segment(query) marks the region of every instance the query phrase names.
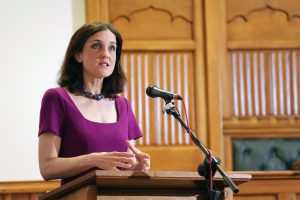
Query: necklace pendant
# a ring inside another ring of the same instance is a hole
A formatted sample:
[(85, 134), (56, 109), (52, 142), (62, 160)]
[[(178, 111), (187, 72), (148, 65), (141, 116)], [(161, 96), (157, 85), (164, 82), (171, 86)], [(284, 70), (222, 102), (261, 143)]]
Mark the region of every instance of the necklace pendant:
[(93, 95), (93, 99), (98, 100), (104, 99), (104, 95), (100, 93), (101, 94), (97, 94)]
[(105, 98), (104, 94), (100, 93), (101, 94), (93, 94), (90, 92), (84, 89), (81, 89), (80, 91), (85, 97), (99, 101), (100, 100)]

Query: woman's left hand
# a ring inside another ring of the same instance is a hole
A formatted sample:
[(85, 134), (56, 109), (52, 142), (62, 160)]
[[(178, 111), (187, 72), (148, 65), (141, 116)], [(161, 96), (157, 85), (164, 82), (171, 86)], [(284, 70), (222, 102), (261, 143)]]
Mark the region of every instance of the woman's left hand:
[(137, 163), (132, 170), (142, 171), (146, 171), (150, 170), (150, 155), (146, 154), (147, 153), (142, 152), (134, 146), (134, 144), (127, 140), (126, 143), (128, 147), (132, 152), (134, 154), (137, 161)]

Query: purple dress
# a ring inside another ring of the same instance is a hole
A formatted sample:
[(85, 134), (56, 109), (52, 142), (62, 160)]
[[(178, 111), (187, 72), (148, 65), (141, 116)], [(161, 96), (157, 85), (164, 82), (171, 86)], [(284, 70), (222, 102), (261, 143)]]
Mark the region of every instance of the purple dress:
[[(114, 151), (123, 152), (127, 151), (125, 140), (129, 140), (136, 139), (142, 136), (142, 133), (137, 123), (130, 105), (127, 99), (121, 96), (117, 96), (115, 100), (117, 115), (117, 122), (113, 123), (100, 123), (87, 120), (80, 112), (67, 92), (62, 88), (54, 88), (46, 91), (43, 97), (40, 113), (39, 132), (39, 136), (46, 132), (51, 132), (56, 134), (61, 137), (61, 146), (59, 154), (59, 157), (73, 157), (96, 152), (110, 152)], [(62, 185), (95, 169), (95, 168), (83, 172), (75, 176), (64, 179), (62, 179)]]

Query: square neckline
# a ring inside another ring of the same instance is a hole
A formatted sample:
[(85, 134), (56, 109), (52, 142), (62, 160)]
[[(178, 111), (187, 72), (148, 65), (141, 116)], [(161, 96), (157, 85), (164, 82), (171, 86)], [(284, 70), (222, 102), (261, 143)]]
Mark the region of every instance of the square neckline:
[(93, 121), (86, 118), (79, 109), (71, 97), (69, 93), (65, 88), (61, 88), (74, 107), (75, 107), (77, 111), (85, 121), (87, 121), (91, 123), (99, 124), (104, 125), (109, 125), (118, 124), (118, 123), (120, 119), (120, 115), (119, 110), (118, 103), (117, 101), (119, 97), (117, 96), (116, 95), (115, 102), (115, 107), (117, 116), (117, 120), (114, 122), (105, 123), (101, 122)]

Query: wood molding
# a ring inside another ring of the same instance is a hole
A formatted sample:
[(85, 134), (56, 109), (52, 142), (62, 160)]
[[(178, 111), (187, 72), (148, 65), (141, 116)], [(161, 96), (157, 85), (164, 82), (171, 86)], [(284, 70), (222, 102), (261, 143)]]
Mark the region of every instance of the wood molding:
[(300, 180), (300, 171), (267, 171), (260, 172), (252, 171), (246, 171), (242, 172), (237, 172), (243, 174), (243, 173), (252, 175), (251, 181), (239, 186), (240, 190), (239, 194), (234, 194), (234, 199), (246, 200), (250, 198), (257, 199), (265, 199), (288, 200), (286, 199), (292, 200), (296, 200), (296, 197), (300, 195), (300, 186), (299, 188)]
[(0, 182), (0, 194), (19, 193), (43, 193), (54, 189), (60, 186), (60, 181), (44, 181), (40, 180), (42, 181), (14, 181), (4, 182)]
[(249, 39), (245, 40), (229, 40), (227, 43), (228, 50), (235, 50), (239, 49), (241, 50), (260, 49), (293, 49), (300, 48), (300, 40), (262, 40)]
[(134, 51), (140, 50), (145, 51), (184, 51), (188, 50), (192, 51), (194, 50), (196, 45), (194, 40), (190, 40), (125, 40), (124, 43), (123, 50)]
[(225, 130), (230, 129), (243, 129), (247, 131), (255, 129), (265, 129), (266, 131), (270, 131), (283, 130), (295, 132), (299, 132), (300, 128), (300, 121), (299, 117), (295, 117), (291, 116), (292, 117), (264, 117), (262, 118), (258, 117), (238, 118), (233, 117), (233, 118), (224, 119), (224, 128)]

